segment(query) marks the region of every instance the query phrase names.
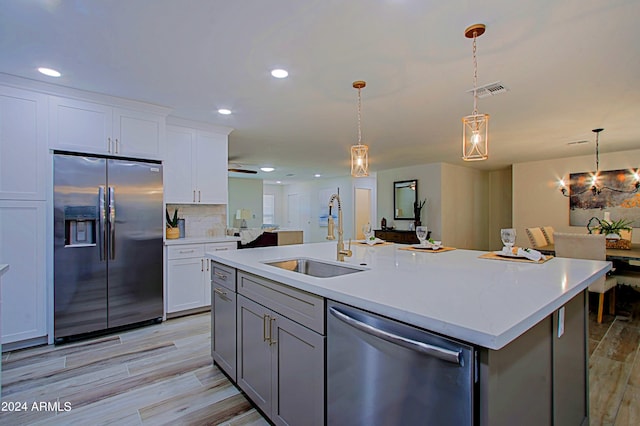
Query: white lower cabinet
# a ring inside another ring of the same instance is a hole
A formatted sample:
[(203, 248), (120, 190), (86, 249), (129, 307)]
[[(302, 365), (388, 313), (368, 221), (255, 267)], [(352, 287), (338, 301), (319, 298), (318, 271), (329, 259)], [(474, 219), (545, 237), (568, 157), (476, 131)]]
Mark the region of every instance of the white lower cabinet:
[[(324, 375), (325, 339), (322, 313), (311, 322), (321, 330), (322, 334), (286, 317), (283, 311), (293, 317), (302, 314), (308, 318), (313, 318), (297, 308), (305, 310), (311, 305), (314, 314), (324, 306), (324, 300), (316, 296), (256, 277), (238, 272), (237, 330), (237, 384), (260, 409), (277, 425), (324, 425), (324, 398), (325, 390)], [(251, 293), (265, 305), (249, 299)]]
[(1, 298), (3, 302), (2, 319), (2, 345), (46, 336), (47, 332), (46, 325), (46, 261), (45, 257), (46, 245), (46, 201), (22, 201), (0, 200), (0, 263), (10, 264), (10, 268), (4, 276), (1, 291)]
[(211, 306), (210, 278), (211, 261), (204, 256), (206, 251), (227, 250), (234, 250), (238, 245), (234, 242), (173, 245), (166, 247), (167, 253), (167, 272), (166, 313), (170, 314)]

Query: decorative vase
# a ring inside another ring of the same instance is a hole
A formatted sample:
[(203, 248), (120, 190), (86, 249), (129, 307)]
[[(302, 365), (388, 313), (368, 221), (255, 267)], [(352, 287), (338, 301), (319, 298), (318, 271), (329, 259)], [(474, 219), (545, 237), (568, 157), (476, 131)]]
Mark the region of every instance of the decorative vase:
[(180, 233), (179, 228), (176, 227), (172, 228), (168, 227), (166, 229), (166, 239), (177, 239), (180, 237)]

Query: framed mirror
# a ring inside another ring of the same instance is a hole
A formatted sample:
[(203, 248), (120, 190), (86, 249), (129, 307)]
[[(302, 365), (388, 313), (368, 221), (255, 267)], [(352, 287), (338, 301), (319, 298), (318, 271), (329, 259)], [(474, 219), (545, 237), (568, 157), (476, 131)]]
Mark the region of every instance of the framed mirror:
[(398, 181), (394, 182), (394, 220), (414, 220), (414, 203), (416, 203), (418, 198), (417, 193), (418, 193), (417, 180), (413, 178), (413, 180)]

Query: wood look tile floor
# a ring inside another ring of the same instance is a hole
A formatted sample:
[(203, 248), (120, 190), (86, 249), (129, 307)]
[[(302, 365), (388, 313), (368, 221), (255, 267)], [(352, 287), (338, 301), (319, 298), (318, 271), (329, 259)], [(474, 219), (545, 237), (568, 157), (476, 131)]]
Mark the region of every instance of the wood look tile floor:
[[(107, 424), (130, 425), (264, 425), (268, 424), (243, 396), (213, 364), (210, 354), (210, 315), (205, 313), (170, 320), (159, 324), (62, 346), (44, 346), (2, 354), (2, 402), (28, 403), (27, 412), (0, 412), (0, 425), (90, 425)], [(589, 347), (590, 357), (590, 425), (621, 426), (640, 424), (640, 293), (623, 288), (618, 294), (619, 306), (632, 313), (630, 321), (606, 314), (602, 324), (597, 324), (594, 312), (590, 313)], [(59, 412), (33, 410), (33, 402), (59, 403)], [(64, 412), (66, 402), (71, 409)]]
[[(176, 319), (116, 334), (58, 346), (44, 346), (2, 354), (2, 403), (12, 402), (27, 403), (27, 412), (0, 412), (0, 425), (91, 425), (106, 424), (129, 425), (264, 425), (268, 424), (239, 391), (213, 363), (210, 353), (210, 314), (204, 313)], [(59, 412), (33, 410), (33, 402), (58, 402)], [(70, 409), (64, 412), (67, 403)]]

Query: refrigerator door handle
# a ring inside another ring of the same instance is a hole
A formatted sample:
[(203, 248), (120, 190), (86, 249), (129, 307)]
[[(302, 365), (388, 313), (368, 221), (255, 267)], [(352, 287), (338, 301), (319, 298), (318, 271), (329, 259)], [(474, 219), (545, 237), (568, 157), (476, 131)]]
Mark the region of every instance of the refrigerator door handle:
[(108, 187), (108, 197), (109, 219), (109, 259), (115, 259), (116, 252), (115, 229), (116, 218), (115, 203), (115, 191), (113, 187)]
[(98, 233), (99, 257), (100, 261), (105, 260), (106, 244), (106, 230), (105, 223), (106, 225), (105, 189), (104, 185), (98, 188), (99, 214), (99, 226)]

